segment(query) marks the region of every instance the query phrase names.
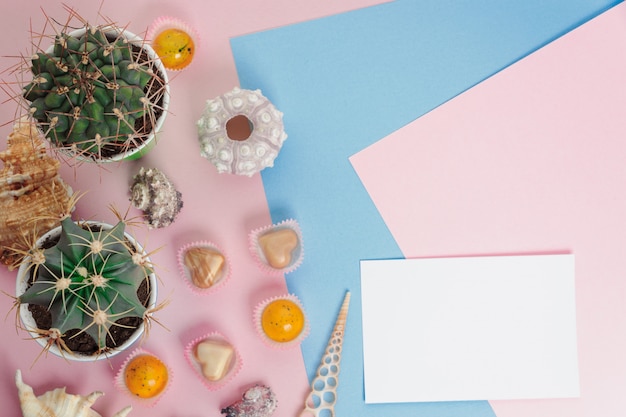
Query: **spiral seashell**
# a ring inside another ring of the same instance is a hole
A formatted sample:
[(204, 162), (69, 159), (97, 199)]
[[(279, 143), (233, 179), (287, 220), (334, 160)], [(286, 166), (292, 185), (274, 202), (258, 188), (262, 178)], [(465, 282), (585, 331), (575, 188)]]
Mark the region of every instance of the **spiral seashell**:
[(323, 416), (334, 417), (334, 408), (337, 398), (338, 377), (340, 370), (341, 353), (350, 299), (350, 292), (347, 292), (341, 307), (331, 336), (316, 375), (311, 384), (311, 391), (307, 397), (304, 410), (301, 412), (300, 417), (319, 417)]
[[(18, 392), (23, 417), (103, 417), (91, 408), (95, 401), (105, 394), (97, 390), (86, 396), (67, 394), (65, 388), (59, 388), (49, 391), (38, 397), (34, 393), (33, 388), (24, 383), (22, 379), (21, 371), (17, 369), (15, 379)], [(128, 415), (132, 408), (129, 406), (116, 413), (113, 417), (124, 417)]]
[(132, 186), (131, 191), (131, 201), (133, 205), (140, 210), (144, 210), (148, 209), (150, 202), (150, 195), (149, 188), (146, 184), (142, 183), (137, 183)]
[(31, 119), (24, 117), (16, 121), (7, 140), (7, 149), (0, 153), (0, 160), (4, 165), (0, 172), (0, 261), (11, 269), (19, 262), (20, 254), (28, 250), (27, 236), (37, 237), (58, 225), (59, 214), (66, 211), (72, 192), (71, 188), (65, 184), (58, 173), (60, 162), (47, 155), (44, 138)]
[(142, 167), (137, 175), (135, 175), (130, 189), (132, 206), (144, 211), (144, 218), (150, 228), (161, 228), (170, 225), (175, 219), (183, 205), (181, 194), (174, 186), (164, 173), (155, 168), (146, 169)]

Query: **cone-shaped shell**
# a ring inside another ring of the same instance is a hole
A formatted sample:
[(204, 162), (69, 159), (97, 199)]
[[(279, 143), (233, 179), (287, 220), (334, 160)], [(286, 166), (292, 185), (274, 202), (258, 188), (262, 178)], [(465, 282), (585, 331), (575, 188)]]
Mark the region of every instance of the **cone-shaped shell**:
[(316, 375), (311, 384), (311, 391), (307, 397), (304, 410), (301, 412), (300, 417), (316, 417), (327, 416), (334, 417), (334, 408), (337, 398), (338, 377), (340, 369), (341, 354), (346, 322), (348, 313), (350, 298), (350, 292), (347, 292), (337, 317), (334, 328), (319, 366)]
[[(47, 155), (43, 137), (32, 120), (24, 117), (16, 122), (7, 140), (7, 149), (0, 153), (0, 160), (4, 165), (0, 171), (0, 262), (13, 267), (19, 257), (16, 253), (28, 249), (26, 236), (36, 237), (58, 225), (57, 215), (66, 211), (71, 194), (71, 190), (63, 181), (58, 173), (60, 162)], [(31, 220), (25, 223), (25, 219)]]
[[(34, 393), (33, 389), (22, 381), (21, 371), (17, 369), (15, 379), (21, 406), (23, 417), (103, 417), (91, 408), (94, 402), (104, 394), (102, 392), (96, 391), (86, 396), (67, 394), (65, 388), (59, 388), (49, 391), (38, 397)], [(132, 407), (126, 407), (112, 417), (126, 417), (130, 412)]]

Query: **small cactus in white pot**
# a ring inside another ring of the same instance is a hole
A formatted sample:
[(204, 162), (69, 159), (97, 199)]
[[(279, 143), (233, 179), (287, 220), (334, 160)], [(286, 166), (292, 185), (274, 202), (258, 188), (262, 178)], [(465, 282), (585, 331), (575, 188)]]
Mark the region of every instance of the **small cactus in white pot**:
[(52, 45), (41, 45), (30, 58), (24, 59), (23, 66), (26, 82), (21, 92), (30, 113), (38, 122), (53, 146), (82, 161), (104, 162), (139, 158), (153, 146), (156, 133), (162, 126), (169, 104), (169, 89), (167, 73), (160, 59), (148, 43), (136, 35), (112, 23), (92, 26), (70, 9), (68, 21), (61, 26), (49, 17), (47, 27), (55, 27), (55, 33), (51, 35), (41, 34), (40, 39), (51, 39)]
[(49, 232), (40, 238), (24, 259), (18, 271), (15, 302), (24, 328), (48, 351), (77, 360), (92, 360), (113, 355), (123, 350), (139, 338), (153, 319), (152, 314), (156, 309), (157, 281), (149, 255), (135, 239), (125, 231), (126, 221), (120, 218), (119, 222), (113, 226), (94, 222), (76, 222), (68, 215), (61, 220), (61, 226)]

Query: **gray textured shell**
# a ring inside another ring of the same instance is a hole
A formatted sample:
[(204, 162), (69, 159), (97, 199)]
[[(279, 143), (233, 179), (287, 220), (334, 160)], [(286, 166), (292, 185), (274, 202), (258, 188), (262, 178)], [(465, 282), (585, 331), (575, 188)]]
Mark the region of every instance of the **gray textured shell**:
[(169, 225), (174, 222), (183, 205), (181, 193), (175, 188), (173, 184), (165, 174), (156, 168), (148, 168), (141, 167), (139, 172), (133, 178), (133, 182), (130, 188), (132, 205), (144, 212), (144, 219), (150, 228), (161, 228)]

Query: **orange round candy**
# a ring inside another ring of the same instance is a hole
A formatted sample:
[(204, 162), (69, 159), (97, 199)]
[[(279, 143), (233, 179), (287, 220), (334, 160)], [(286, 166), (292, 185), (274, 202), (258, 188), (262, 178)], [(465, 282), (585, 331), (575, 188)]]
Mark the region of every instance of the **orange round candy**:
[(180, 70), (190, 64), (195, 53), (195, 44), (193, 39), (187, 32), (175, 28), (171, 28), (163, 31), (156, 36), (152, 44), (153, 49), (160, 58), (165, 68), (172, 70)]
[(261, 319), (261, 327), (268, 338), (276, 342), (289, 342), (297, 338), (301, 333), (304, 327), (305, 321), (304, 313), (298, 304), (288, 299), (279, 299), (269, 303), (262, 312)]
[(130, 393), (141, 398), (152, 398), (163, 392), (167, 385), (168, 381), (168, 371), (166, 366), (157, 358), (148, 354), (143, 354), (135, 357), (126, 365), (124, 373), (125, 383)]

